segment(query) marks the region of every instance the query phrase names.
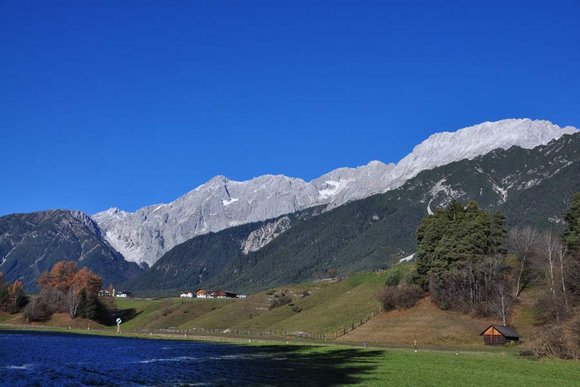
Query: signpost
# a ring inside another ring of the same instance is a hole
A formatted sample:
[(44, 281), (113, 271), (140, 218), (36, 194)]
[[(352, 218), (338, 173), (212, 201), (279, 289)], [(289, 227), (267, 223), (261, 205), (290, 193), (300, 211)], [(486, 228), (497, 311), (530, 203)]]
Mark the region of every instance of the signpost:
[(120, 333), (120, 324), (122, 323), (122, 319), (121, 318), (117, 318), (116, 320), (117, 328), (117, 333)]

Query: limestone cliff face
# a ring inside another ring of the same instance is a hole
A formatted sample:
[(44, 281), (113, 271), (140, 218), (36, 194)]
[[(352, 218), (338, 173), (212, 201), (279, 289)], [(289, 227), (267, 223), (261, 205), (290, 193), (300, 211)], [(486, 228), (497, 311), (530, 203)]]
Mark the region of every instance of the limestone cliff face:
[(246, 255), (251, 252), (257, 251), (272, 241), (281, 234), (289, 229), (291, 225), (291, 220), (285, 216), (281, 218), (267, 223), (258, 229), (250, 233), (247, 239), (242, 244), (242, 253)]

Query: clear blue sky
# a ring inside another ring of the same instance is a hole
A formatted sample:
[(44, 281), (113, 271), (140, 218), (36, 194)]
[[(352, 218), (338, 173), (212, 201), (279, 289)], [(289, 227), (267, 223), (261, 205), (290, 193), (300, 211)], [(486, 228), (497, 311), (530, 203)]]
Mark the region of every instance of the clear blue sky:
[(547, 119), (557, 124), (580, 126), (580, 3), (576, 1), (336, 1), (204, 1), (0, 1), (0, 214), (55, 208), (79, 209), (92, 213), (114, 206), (129, 210), (156, 203), (170, 201), (220, 173), (238, 181), (267, 173), (280, 173), (309, 180), (337, 167), (362, 165), (371, 160), (398, 161), (427, 136), (440, 130), (453, 130), (488, 120), (525, 117)]

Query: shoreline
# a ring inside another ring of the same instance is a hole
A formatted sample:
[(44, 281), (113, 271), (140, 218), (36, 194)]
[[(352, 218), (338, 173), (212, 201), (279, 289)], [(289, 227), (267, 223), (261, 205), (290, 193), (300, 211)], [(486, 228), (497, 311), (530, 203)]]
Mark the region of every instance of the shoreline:
[[(0, 324), (0, 334), (3, 331), (41, 333), (51, 333), (68, 334), (82, 336), (96, 336), (116, 338), (177, 341), (189, 341), (195, 343), (228, 344), (233, 345), (277, 345), (282, 346), (305, 345), (325, 347), (391, 350), (395, 351), (412, 352), (413, 346), (374, 343), (326, 341), (300, 340), (295, 338), (288, 340), (281, 338), (247, 337), (231, 336), (164, 333), (152, 333), (124, 332), (118, 333), (114, 330), (92, 329), (71, 329), (59, 327), (40, 325)], [(454, 352), (497, 355), (502, 354), (520, 357), (519, 352), (525, 348), (518, 347), (483, 347), (419, 346), (418, 351), (423, 352)]]

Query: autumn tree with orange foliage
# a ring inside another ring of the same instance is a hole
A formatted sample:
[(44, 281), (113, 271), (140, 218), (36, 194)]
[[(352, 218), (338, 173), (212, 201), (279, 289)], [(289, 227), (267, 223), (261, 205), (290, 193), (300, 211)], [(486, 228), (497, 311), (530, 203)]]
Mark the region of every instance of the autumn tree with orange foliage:
[(15, 313), (19, 312), (22, 307), (26, 305), (28, 299), (26, 295), (21, 281), (17, 280), (11, 284), (4, 281), (3, 273), (0, 271), (0, 310), (11, 313)]
[(83, 307), (83, 302), (87, 302), (90, 297), (91, 302), (95, 302), (97, 297), (98, 292), (102, 289), (102, 278), (91, 271), (86, 267), (79, 270), (75, 262), (71, 261), (58, 261), (50, 271), (42, 274), (38, 279), (38, 285), (41, 290), (41, 297), (49, 306), (55, 312), (68, 312), (71, 319), (81, 314)]

